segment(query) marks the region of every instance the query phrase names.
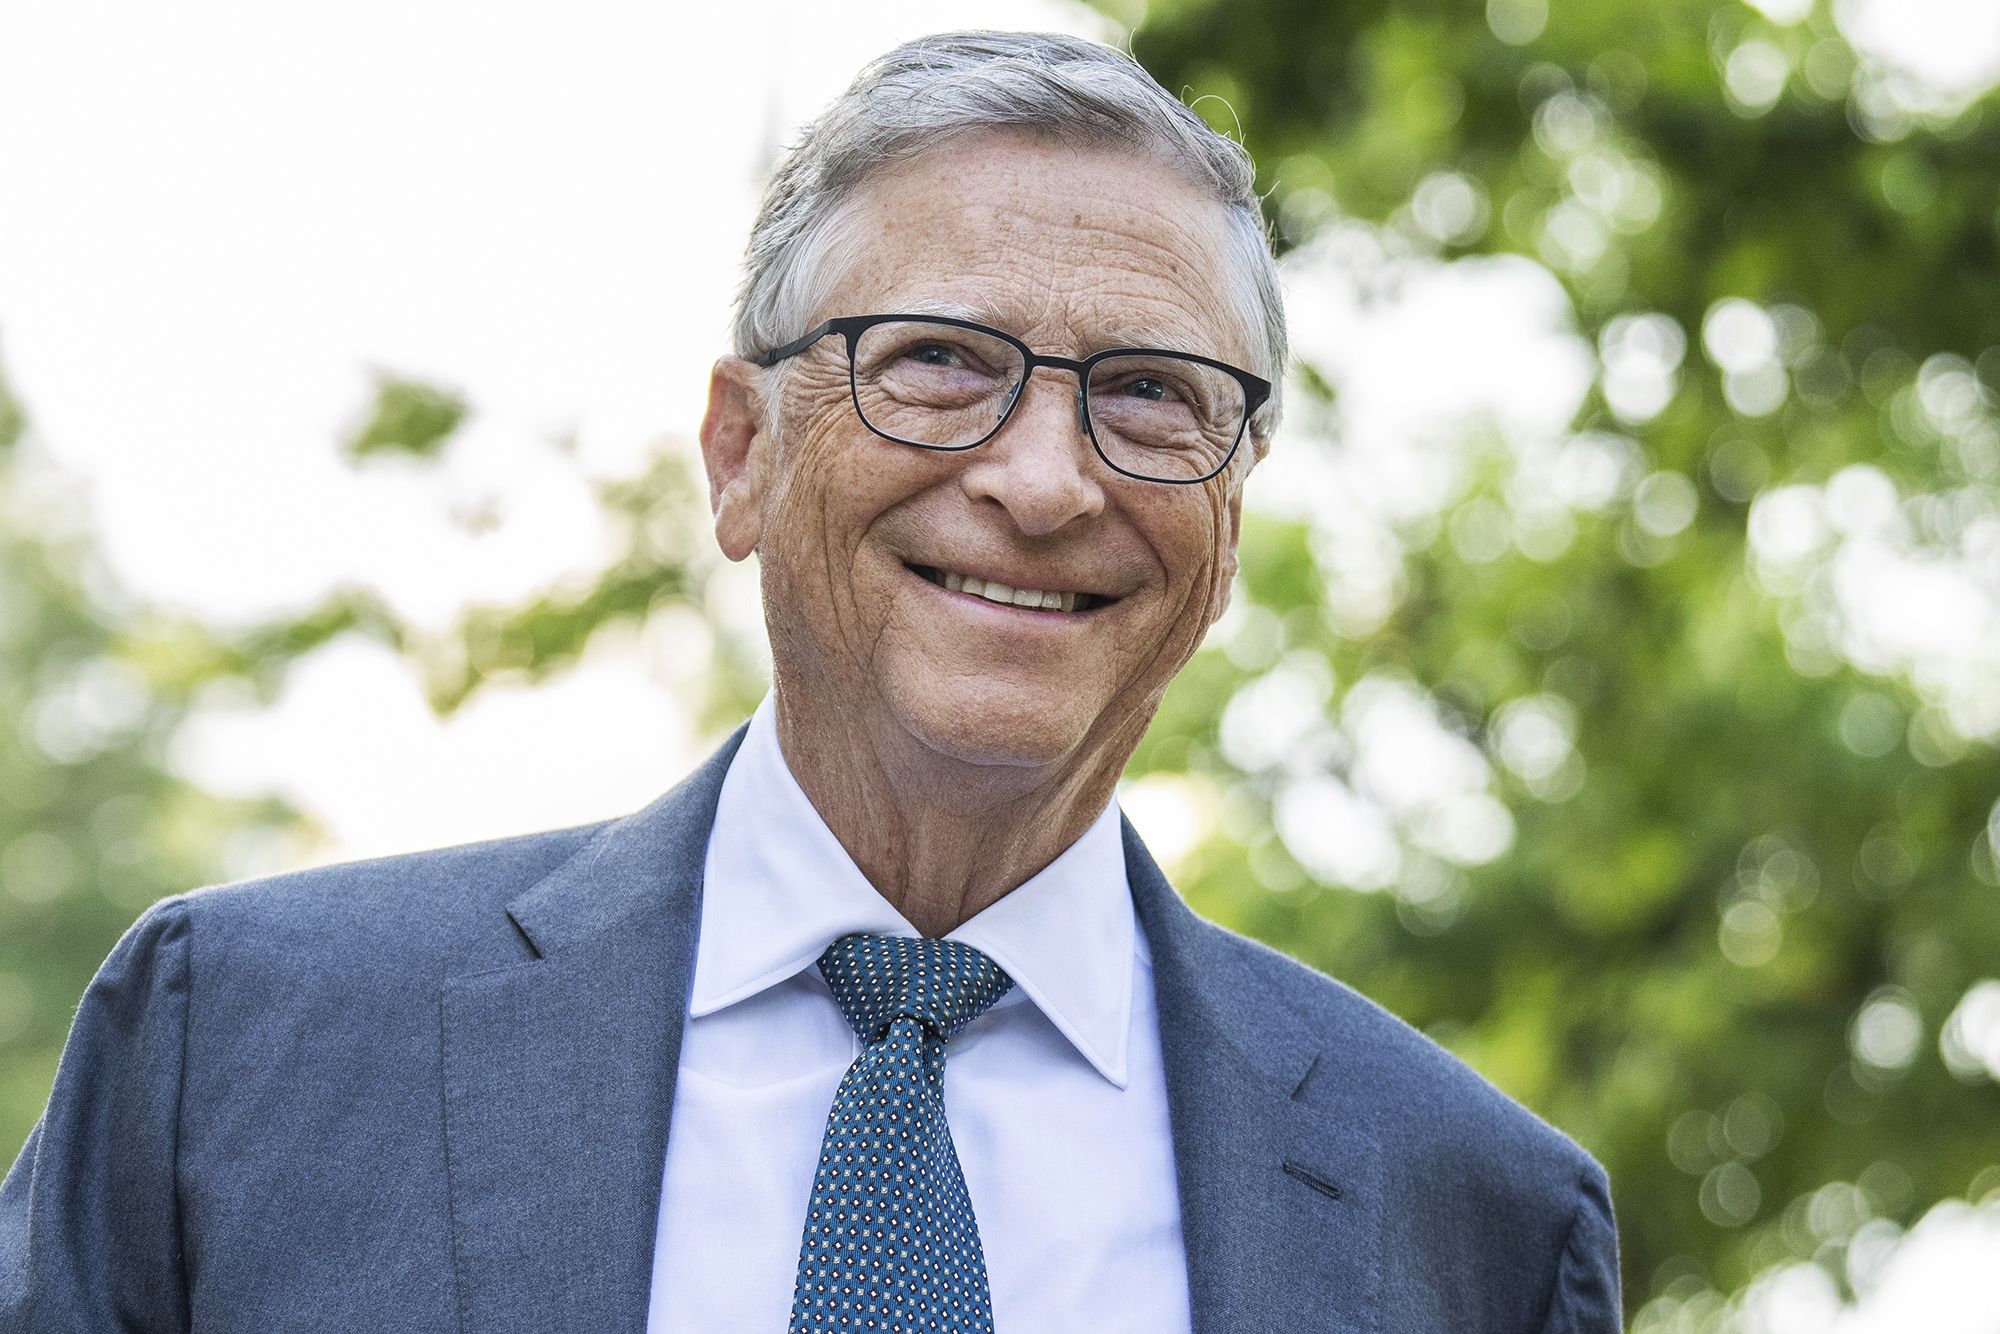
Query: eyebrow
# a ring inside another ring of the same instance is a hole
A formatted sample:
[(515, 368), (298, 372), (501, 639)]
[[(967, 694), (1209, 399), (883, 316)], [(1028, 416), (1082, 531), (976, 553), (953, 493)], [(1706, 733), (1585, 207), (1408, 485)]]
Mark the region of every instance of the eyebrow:
[[(1086, 345), (1080, 350), (1085, 354), (1103, 348), (1118, 346), (1142, 347), (1166, 351), (1202, 352), (1199, 348), (1186, 345), (1181, 336), (1167, 332), (1157, 325), (1141, 322), (1121, 326), (1108, 336), (1086, 340)], [(928, 315), (967, 320), (1011, 332), (1018, 326), (1004, 318), (991, 307), (950, 300), (920, 299), (904, 304), (901, 313)]]

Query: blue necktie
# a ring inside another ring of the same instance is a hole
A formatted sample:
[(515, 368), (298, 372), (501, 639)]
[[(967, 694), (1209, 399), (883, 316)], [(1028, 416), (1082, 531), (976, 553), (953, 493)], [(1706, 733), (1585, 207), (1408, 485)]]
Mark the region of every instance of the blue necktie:
[(852, 1331), (891, 1334), (992, 1334), (992, 1315), (986, 1270), (973, 1211), (945, 1118), (942, 1091), (946, 1040), (1007, 992), (1013, 981), (984, 953), (955, 941), (853, 934), (836, 939), (819, 959), (822, 974), (865, 1047), (838, 1085), (829, 1116), (802, 1239), (789, 1334)]

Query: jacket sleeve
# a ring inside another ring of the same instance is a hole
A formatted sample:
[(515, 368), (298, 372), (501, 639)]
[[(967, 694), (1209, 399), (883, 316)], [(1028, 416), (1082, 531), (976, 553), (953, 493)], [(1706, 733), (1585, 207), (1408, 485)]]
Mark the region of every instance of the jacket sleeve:
[(189, 1324), (175, 1178), (178, 1125), (191, 975), (189, 907), (183, 899), (155, 903), (123, 936), (87, 988), (65, 1046), (47, 1107), (0, 1187), (0, 1334), (165, 1334), (187, 1330)]
[(1554, 1284), (1541, 1334), (1620, 1334), (1622, 1327), (1618, 1243), (1607, 1178), (1602, 1168), (1592, 1161), (1581, 1180), (1579, 1198), (1571, 1218), (1567, 1240), (1558, 1261)]

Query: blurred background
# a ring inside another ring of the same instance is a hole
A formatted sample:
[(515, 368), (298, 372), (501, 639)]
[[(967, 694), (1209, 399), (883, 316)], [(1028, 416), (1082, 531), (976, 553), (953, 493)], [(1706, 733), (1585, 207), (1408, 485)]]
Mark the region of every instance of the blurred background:
[(729, 6), (416, 4), (79, 3), (0, 13), (0, 1159), (10, 1160), (44, 1102), (75, 1000), (119, 933), (156, 897), (240, 877), (616, 816), (669, 787), (756, 703), (767, 672), (754, 572), (714, 553), (691, 443), (762, 175), (778, 147), (874, 53), (940, 25), (1062, 29), (1119, 43), (1258, 157), (1298, 351), (1285, 432), (1248, 489), (1239, 596), (1169, 697), (1121, 797), (1198, 911), (1310, 961), (1417, 1024), (1590, 1148), (1610, 1169), (1622, 1228), (1628, 1317), (1635, 1332), (2000, 1331), (2000, 177), (2000, 4), (1993, 0), (1138, 0)]

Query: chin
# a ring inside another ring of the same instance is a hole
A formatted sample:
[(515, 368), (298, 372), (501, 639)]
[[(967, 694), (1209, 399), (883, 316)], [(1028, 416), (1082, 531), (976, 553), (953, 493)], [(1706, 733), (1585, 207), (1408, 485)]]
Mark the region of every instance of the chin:
[(995, 680), (959, 679), (944, 683), (929, 682), (890, 692), (888, 705), (903, 729), (922, 746), (944, 757), (964, 763), (1000, 766), (1031, 767), (1057, 763), (1074, 754), (1088, 735), (1093, 719), (1075, 694)]

